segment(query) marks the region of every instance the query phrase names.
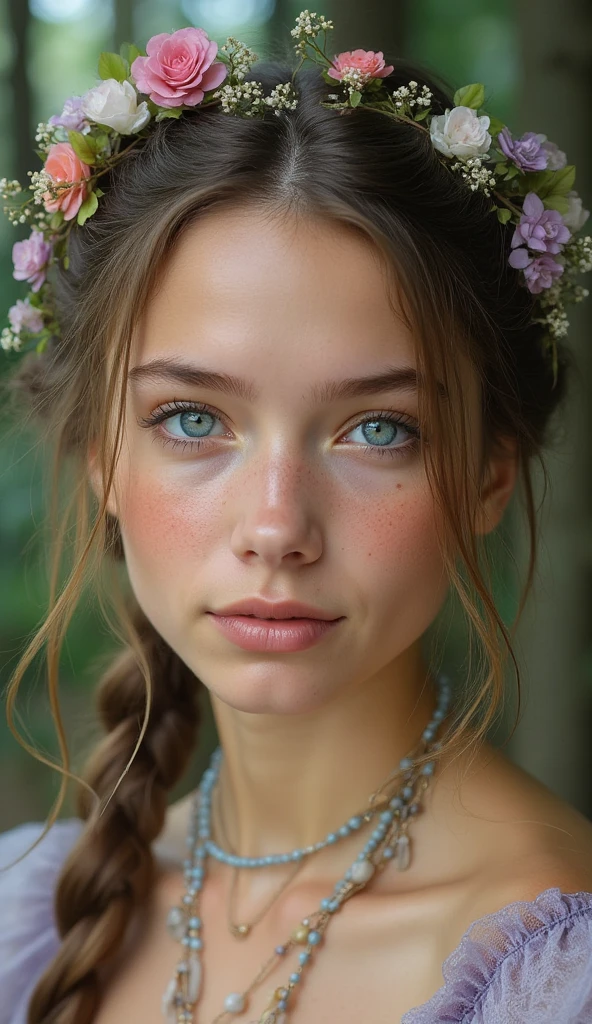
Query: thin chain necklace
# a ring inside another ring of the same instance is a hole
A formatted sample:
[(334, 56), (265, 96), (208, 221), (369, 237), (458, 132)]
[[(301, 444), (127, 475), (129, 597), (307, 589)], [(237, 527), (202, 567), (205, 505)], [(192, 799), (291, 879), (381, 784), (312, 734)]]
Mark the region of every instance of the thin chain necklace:
[[(218, 778), (223, 751), (217, 747), (195, 793), (186, 843), (190, 854), (183, 864), (186, 890), (180, 905), (172, 907), (166, 923), (170, 934), (181, 943), (184, 953), (163, 996), (162, 1011), (167, 1024), (191, 1024), (202, 986), (202, 924), (198, 912), (208, 856), (235, 867), (258, 867), (297, 862), (353, 833), (378, 814), (379, 822), (361, 851), (329, 896), (322, 899), (319, 908), (301, 920), (286, 941), (277, 947), (245, 991), (228, 993), (223, 1008), (210, 1024), (218, 1024), (248, 1008), (251, 994), (292, 950), (299, 947), (298, 961), (285, 984), (275, 988), (271, 1001), (255, 1024), (286, 1024), (305, 970), (312, 967), (329, 923), (346, 901), (364, 889), (374, 875), (393, 861), (398, 870), (407, 870), (412, 856), (408, 825), (420, 811), (422, 798), (436, 767), (432, 760), (418, 768), (412, 755), (405, 756), (370, 798), (368, 810), (350, 817), (348, 822), (316, 844), (285, 853), (253, 858), (239, 856), (220, 848), (211, 837), (211, 795)], [(448, 679), (441, 674), (436, 680), (438, 691), (437, 708), (421, 737), (418, 758), (442, 746), (434, 738), (449, 709), (451, 694)], [(393, 795), (382, 793), (393, 779), (402, 775), (403, 781)]]
[[(234, 923), (234, 900), (240, 867), (236, 866), (233, 869), (233, 877), (228, 899), (227, 914), (227, 922), (230, 933), (237, 938), (244, 938), (248, 937), (254, 926), (262, 920), (265, 915), (305, 864), (304, 858), (300, 862), (296, 862), (294, 868), (273, 895), (271, 899), (251, 922), (238, 924)], [(218, 798), (217, 815), (223, 840), (230, 853), (236, 854), (228, 840), (226, 830), (224, 826), (220, 803)], [(215, 793), (219, 798), (219, 790)]]

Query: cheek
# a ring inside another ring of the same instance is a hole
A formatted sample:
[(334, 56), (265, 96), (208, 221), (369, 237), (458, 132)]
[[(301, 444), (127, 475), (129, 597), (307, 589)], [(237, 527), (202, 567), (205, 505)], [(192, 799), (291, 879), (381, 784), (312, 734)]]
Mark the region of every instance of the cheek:
[(165, 475), (142, 472), (127, 478), (125, 489), (119, 500), (121, 529), (130, 571), (137, 577), (181, 579), (182, 566), (198, 567), (198, 554), (212, 549), (219, 505), (188, 481), (168, 480)]
[(366, 503), (356, 516), (347, 513), (344, 522), (343, 551), (348, 553), (354, 576), (372, 609), (372, 619), (384, 638), (391, 635), (395, 616), (397, 640), (410, 643), (428, 627), (439, 611), (447, 594), (449, 583), (439, 545), (433, 498), (426, 484), (419, 486), (399, 484), (393, 493), (372, 499), (371, 508)]

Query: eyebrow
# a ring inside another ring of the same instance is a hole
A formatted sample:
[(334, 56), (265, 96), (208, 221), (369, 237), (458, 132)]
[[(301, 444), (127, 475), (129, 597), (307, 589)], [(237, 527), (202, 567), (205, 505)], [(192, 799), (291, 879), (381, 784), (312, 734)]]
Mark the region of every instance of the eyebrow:
[[(252, 402), (257, 398), (258, 392), (254, 382), (226, 373), (217, 372), (175, 359), (156, 359), (130, 369), (128, 376), (130, 386), (134, 392), (141, 383), (159, 383), (164, 382), (177, 383), (214, 390)], [(327, 381), (319, 385), (313, 385), (310, 391), (312, 399), (321, 403), (374, 394), (392, 390), (414, 392), (423, 385), (421, 375), (414, 367), (388, 367), (385, 371), (365, 376)], [(442, 396), (447, 395), (444, 387), (439, 381), (438, 388)]]

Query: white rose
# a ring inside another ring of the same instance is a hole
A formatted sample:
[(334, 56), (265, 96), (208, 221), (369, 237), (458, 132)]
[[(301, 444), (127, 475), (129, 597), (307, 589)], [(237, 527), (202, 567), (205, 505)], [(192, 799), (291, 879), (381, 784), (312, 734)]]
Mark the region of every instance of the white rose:
[(90, 120), (109, 126), (120, 134), (125, 135), (140, 131), (149, 120), (151, 115), (146, 102), (138, 104), (136, 91), (129, 81), (119, 82), (111, 77), (103, 81), (98, 85), (88, 90), (82, 98), (81, 107), (84, 113)]
[(451, 110), (447, 109), (445, 114), (432, 117), (430, 124), (430, 133), (433, 145), (441, 152), (447, 156), (455, 156), (461, 160), (487, 153), (491, 145), (492, 140), (491, 136), (487, 130), (491, 119), (485, 115), (479, 117), (474, 109), (459, 105)]
[(574, 233), (580, 230), (589, 216), (589, 211), (583, 208), (582, 199), (576, 191), (572, 190), (565, 194), (569, 204), (569, 208), (567, 214), (562, 214), (562, 218), (566, 226)]

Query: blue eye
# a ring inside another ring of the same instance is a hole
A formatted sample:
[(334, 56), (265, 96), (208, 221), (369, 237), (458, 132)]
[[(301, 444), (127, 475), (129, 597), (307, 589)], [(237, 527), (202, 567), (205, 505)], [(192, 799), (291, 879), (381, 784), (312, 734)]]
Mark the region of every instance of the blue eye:
[[(420, 434), (418, 427), (411, 417), (388, 410), (367, 416), (349, 429), (343, 437), (350, 435), (357, 430), (362, 432), (362, 439), (352, 443), (354, 447), (383, 456), (400, 457), (408, 456), (417, 451), (419, 446)], [(183, 433), (177, 434), (159, 431), (156, 436), (165, 445), (172, 444), (174, 449), (179, 445), (197, 449), (206, 441), (217, 436), (224, 436), (224, 431), (218, 434), (212, 433), (216, 422), (223, 425), (220, 415), (212, 408), (203, 403), (174, 401), (150, 413), (148, 417), (139, 419), (140, 427), (153, 428), (164, 422), (178, 420), (178, 426)], [(406, 440), (402, 443), (394, 443), (401, 432)]]

